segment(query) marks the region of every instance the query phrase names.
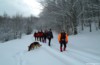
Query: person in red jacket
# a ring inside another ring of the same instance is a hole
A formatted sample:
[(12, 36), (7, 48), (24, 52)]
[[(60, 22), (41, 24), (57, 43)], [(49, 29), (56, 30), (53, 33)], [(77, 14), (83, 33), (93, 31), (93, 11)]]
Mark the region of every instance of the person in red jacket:
[(39, 33), (37, 31), (36, 36), (36, 40), (39, 41)]
[(39, 41), (42, 42), (43, 38), (43, 34), (42, 30), (38, 32)]
[[(62, 52), (64, 50), (65, 52), (66, 48), (66, 44), (68, 43), (68, 34), (66, 34), (64, 30), (58, 35), (58, 40), (60, 44), (60, 51)], [(62, 48), (63, 44), (64, 46), (63, 50), (62, 49)]]

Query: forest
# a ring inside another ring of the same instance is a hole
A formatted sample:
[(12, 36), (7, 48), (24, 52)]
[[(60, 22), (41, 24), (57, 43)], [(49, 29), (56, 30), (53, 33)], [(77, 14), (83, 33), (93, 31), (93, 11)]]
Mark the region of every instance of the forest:
[(4, 42), (7, 41), (14, 39), (21, 38), (22, 34), (27, 34), (27, 35), (32, 33), (35, 30), (42, 30), (40, 29), (44, 30), (52, 28), (51, 29), (56, 32), (61, 32), (59, 31), (64, 30), (70, 35), (74, 35), (73, 34), (75, 35), (79, 33), (78, 29), (81, 29), (82, 32), (87, 26), (89, 28), (89, 32), (92, 32), (92, 24), (95, 25), (95, 30), (100, 30), (100, 0), (38, 0), (38, 2), (42, 4), (43, 8), (44, 7), (42, 11), (39, 15), (39, 17), (35, 17), (34, 15), (27, 16), (29, 17), (24, 17), (23, 14), (17, 14), (13, 16), (9, 16), (5, 11), (4, 15), (0, 15), (0, 41)]

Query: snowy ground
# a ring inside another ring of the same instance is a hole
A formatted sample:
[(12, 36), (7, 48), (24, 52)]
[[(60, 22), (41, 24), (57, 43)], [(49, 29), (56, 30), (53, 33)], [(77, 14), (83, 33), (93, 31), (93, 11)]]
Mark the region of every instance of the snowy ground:
[(77, 35), (73, 35), (69, 36), (69, 41), (67, 47), (67, 51), (61, 52), (59, 50), (59, 44), (57, 40), (57, 34), (54, 34), (54, 38), (51, 43), (51, 47), (49, 47), (47, 43), (41, 43), (42, 45), (40, 48), (33, 50), (29, 52), (27, 51), (28, 49), (28, 45), (29, 47), (30, 43), (34, 41), (34, 37), (33, 39), (32, 35), (23, 36), (22, 39), (18, 39), (10, 41), (4, 43), (0, 43), (0, 65), (100, 65), (100, 31), (95, 31), (97, 32), (90, 32), (92, 33), (88, 32), (89, 33), (82, 32)]

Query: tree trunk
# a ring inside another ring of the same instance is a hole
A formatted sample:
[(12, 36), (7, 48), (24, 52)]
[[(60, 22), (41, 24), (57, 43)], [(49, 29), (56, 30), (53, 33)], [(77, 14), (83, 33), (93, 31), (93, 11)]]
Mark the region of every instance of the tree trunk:
[(91, 22), (89, 22), (90, 29), (90, 33), (91, 31), (92, 33)]
[(84, 23), (83, 19), (81, 23), (82, 28), (82, 32), (84, 29)]
[(100, 30), (100, 20), (99, 22), (99, 25), (98, 26)]
[(74, 35), (78, 34), (77, 33), (77, 27), (75, 27), (74, 30)]

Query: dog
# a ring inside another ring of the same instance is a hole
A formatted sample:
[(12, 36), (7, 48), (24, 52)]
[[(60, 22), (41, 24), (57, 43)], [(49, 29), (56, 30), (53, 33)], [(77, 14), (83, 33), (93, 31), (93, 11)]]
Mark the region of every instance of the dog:
[(43, 45), (39, 44), (39, 42), (35, 42), (31, 43), (28, 47), (28, 51), (29, 51), (35, 48), (42, 46)]

